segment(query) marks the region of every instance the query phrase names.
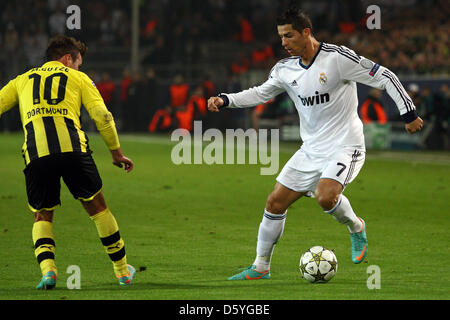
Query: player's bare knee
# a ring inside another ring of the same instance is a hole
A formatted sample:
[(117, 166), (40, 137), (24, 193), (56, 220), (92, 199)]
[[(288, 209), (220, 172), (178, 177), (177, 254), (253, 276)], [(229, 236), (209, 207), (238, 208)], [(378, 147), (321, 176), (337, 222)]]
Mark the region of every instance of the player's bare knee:
[(89, 216), (92, 216), (96, 214), (105, 210), (106, 210), (107, 206), (104, 198), (102, 192), (101, 192), (95, 196), (92, 200), (86, 201), (81, 200), (82, 204)]
[(335, 193), (317, 192), (316, 190), (315, 196), (318, 203), (322, 208), (323, 210), (328, 211), (334, 208), (338, 200), (338, 195), (333, 194)]
[(266, 203), (266, 207), (265, 209), (269, 212), (273, 214), (283, 214), (286, 210), (286, 209), (283, 203), (277, 199), (277, 198), (273, 193), (269, 195)]
[(42, 221), (53, 222), (53, 211), (49, 211), (43, 210), (44, 211), (36, 212), (34, 214), (34, 221), (37, 222)]

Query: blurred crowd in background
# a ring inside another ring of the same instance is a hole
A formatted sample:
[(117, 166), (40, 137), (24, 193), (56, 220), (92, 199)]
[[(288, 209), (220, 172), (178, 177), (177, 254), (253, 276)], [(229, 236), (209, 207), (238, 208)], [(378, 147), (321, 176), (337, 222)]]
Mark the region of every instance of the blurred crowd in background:
[[(56, 34), (72, 35), (86, 43), (89, 48), (83, 69), (94, 81), (115, 117), (120, 131), (168, 132), (176, 127), (191, 130), (193, 120), (204, 120), (211, 127), (260, 127), (264, 118), (280, 121), (297, 121), (295, 108), (285, 94), (263, 105), (247, 110), (224, 111), (220, 116), (206, 112), (206, 98), (221, 92), (235, 92), (246, 88), (253, 74), (267, 74), (276, 61), (286, 56), (276, 31), (276, 16), (292, 5), (302, 8), (310, 15), (314, 28), (313, 32), (317, 40), (347, 46), (362, 55), (387, 67), (404, 79), (437, 79), (438, 85), (422, 85), (420, 80), (410, 84), (408, 88), (422, 117), (435, 125), (430, 140), (440, 139), (436, 148), (449, 148), (448, 144), (450, 112), (448, 80), (450, 76), (450, 19), (450, 7), (447, 0), (395, 0), (391, 1), (343, 0), (306, 0), (302, 1), (284, 0), (174, 0), (140, 1), (139, 18), (140, 69), (133, 72), (128, 65), (131, 42), (131, 1), (109, 0), (8, 0), (0, 2), (0, 87), (16, 75), (30, 68), (44, 63), (44, 52), (49, 39)], [(398, 115), (389, 111), (382, 93), (366, 89), (367, 93), (360, 101), (360, 115), (365, 123), (372, 121), (380, 123), (399, 120)], [(66, 26), (66, 8), (73, 3), (81, 8), (81, 30), (68, 30)], [(366, 8), (374, 2), (381, 7), (381, 30), (368, 30)], [(12, 113), (0, 119), (0, 130), (20, 130), (18, 115)], [(105, 60), (112, 64), (117, 62), (114, 69), (106, 67)], [(115, 56), (114, 52), (125, 53), (125, 59)], [(192, 75), (193, 66), (201, 70)]]

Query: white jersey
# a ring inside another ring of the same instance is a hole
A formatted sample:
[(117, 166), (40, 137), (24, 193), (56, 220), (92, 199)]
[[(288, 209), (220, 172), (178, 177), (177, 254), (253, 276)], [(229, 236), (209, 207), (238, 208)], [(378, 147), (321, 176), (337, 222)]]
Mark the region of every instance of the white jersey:
[(348, 147), (365, 151), (363, 131), (363, 125), (357, 113), (358, 102), (356, 81), (380, 89), (385, 89), (390, 96), (395, 102), (405, 122), (410, 122), (417, 118), (415, 106), (398, 79), (391, 71), (357, 54), (353, 51), (343, 46), (321, 43), (316, 54), (308, 66), (302, 65), (300, 57), (292, 57), (281, 60), (274, 66), (267, 81), (261, 85), (237, 93), (223, 94), (226, 106), (232, 108), (251, 107), (268, 101), (282, 92), (286, 91), (294, 103), (299, 114), (300, 122), (300, 135), (303, 142), (302, 149), (310, 154), (317, 156), (326, 156), (338, 148), (344, 148)]

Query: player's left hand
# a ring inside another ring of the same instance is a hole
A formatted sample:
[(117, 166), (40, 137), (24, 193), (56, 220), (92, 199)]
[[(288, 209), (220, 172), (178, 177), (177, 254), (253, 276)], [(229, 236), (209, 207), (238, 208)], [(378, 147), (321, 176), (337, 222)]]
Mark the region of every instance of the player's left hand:
[(125, 171), (128, 172), (132, 171), (134, 167), (134, 164), (132, 160), (125, 156), (123, 154), (120, 148), (116, 150), (111, 150), (111, 154), (113, 159), (113, 165), (114, 165), (120, 168), (124, 167)]
[(417, 119), (409, 123), (405, 124), (405, 128), (408, 133), (411, 134), (417, 132), (421, 130), (423, 126), (423, 121), (419, 116)]

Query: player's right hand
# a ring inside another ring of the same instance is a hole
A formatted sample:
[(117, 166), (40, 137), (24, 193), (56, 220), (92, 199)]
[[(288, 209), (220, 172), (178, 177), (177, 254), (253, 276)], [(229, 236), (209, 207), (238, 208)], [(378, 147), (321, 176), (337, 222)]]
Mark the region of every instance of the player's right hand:
[(218, 97), (210, 97), (208, 100), (208, 110), (211, 112), (219, 112), (219, 109), (222, 105), (223, 107), (224, 102), (222, 98)]
[(114, 165), (120, 168), (124, 167), (125, 171), (128, 172), (132, 171), (134, 167), (134, 164), (132, 160), (127, 157), (123, 155), (121, 150), (120, 148), (116, 150), (110, 150), (113, 160), (113, 165)]

